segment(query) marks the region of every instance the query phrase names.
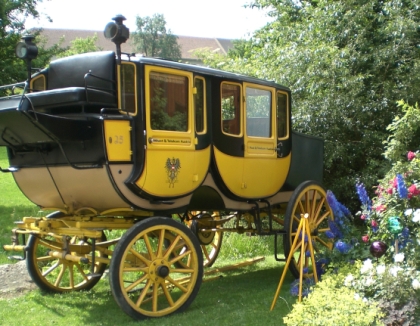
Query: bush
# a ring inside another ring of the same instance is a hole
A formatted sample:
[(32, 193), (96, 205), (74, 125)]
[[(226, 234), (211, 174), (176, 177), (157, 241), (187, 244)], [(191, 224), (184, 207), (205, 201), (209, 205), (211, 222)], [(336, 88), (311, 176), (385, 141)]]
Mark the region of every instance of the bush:
[(323, 280), (316, 284), (313, 291), (300, 303), (293, 304), (293, 309), (283, 320), (286, 325), (320, 325), (324, 326), (349, 325), (356, 325), (360, 326), (367, 325), (383, 325), (378, 319), (383, 316), (376, 303), (362, 298), (353, 290), (344, 286), (343, 281), (344, 276), (348, 269), (344, 268), (337, 274), (328, 274), (324, 275)]

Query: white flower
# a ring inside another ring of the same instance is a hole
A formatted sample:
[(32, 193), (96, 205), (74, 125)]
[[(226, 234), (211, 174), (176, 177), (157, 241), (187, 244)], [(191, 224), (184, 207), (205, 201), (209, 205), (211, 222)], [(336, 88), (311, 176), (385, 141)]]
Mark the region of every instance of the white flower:
[(397, 277), (398, 272), (404, 270), (401, 267), (397, 266), (392, 266), (389, 271), (392, 276)]
[(405, 216), (410, 216), (412, 214), (413, 210), (411, 209), (407, 209), (404, 213)]
[(384, 273), (386, 269), (385, 265), (379, 265), (376, 267), (376, 271), (378, 275), (380, 275)]
[(394, 258), (395, 263), (400, 263), (404, 261), (404, 257), (405, 259), (404, 253), (399, 253), (395, 255)]
[(419, 222), (420, 222), (420, 209), (416, 209), (414, 212), (413, 216), (412, 221), (416, 223)]
[(357, 293), (354, 294), (354, 299), (357, 300), (361, 299), (360, 298), (360, 295)]
[(347, 287), (352, 285), (352, 280), (353, 282), (354, 278), (352, 274), (348, 274), (344, 280), (344, 285), (347, 286)]
[(368, 260), (365, 260), (362, 266), (360, 272), (362, 273), (360, 274), (364, 274), (368, 272), (373, 269), (372, 261), (370, 259), (366, 259)]
[(420, 283), (417, 279), (413, 279), (412, 284), (413, 289), (417, 290), (420, 289)]
[(366, 278), (365, 282), (365, 286), (367, 286), (367, 287), (375, 283), (374, 279), (371, 277), (367, 277), (369, 278)]

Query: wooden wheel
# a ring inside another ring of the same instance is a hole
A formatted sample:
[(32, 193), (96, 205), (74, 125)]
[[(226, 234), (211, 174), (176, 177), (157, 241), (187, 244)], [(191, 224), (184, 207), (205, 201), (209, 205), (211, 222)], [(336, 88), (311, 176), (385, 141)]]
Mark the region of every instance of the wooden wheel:
[[(333, 242), (324, 234), (329, 230), (328, 221), (334, 219), (333, 213), (326, 199), (326, 193), (321, 185), (314, 181), (306, 181), (299, 185), (293, 193), (287, 207), (284, 221), (286, 233), (284, 237), (284, 251), (286, 258), (290, 254), (293, 241), (297, 235), (296, 233), (302, 214), (308, 214), (308, 219), (314, 251), (319, 251), (322, 246), (332, 250)], [(313, 272), (313, 268), (310, 263), (310, 256), (306, 255), (305, 259), (301, 259), (301, 246), (297, 246), (293, 252), (293, 258), (289, 266), (290, 270), (295, 277), (299, 277), (300, 264), (303, 263), (305, 276), (310, 276)], [(304, 242), (304, 249), (306, 253), (309, 249), (308, 242)]]
[(219, 212), (200, 212), (196, 215), (198, 219), (186, 222), (198, 239), (203, 253), (203, 267), (210, 267), (214, 264), (221, 249), (223, 237), (223, 233), (220, 231), (200, 231), (200, 223), (208, 224), (210, 229), (213, 220), (215, 221), (220, 220), (221, 217)]
[(144, 220), (134, 225), (122, 236), (115, 249), (110, 265), (110, 282), (111, 290), (116, 301), (123, 311), (135, 319), (144, 319), (150, 317), (160, 317), (185, 310), (195, 298), (201, 285), (203, 274), (203, 259), (199, 244), (197, 239), (186, 225), (165, 217), (153, 217)]
[[(94, 274), (91, 276), (91, 263), (86, 259), (85, 263), (75, 261), (71, 261), (61, 258), (52, 257), (49, 253), (54, 252), (61, 254), (69, 254), (75, 257), (80, 257), (87, 258), (91, 256), (92, 245), (89, 239), (75, 237), (69, 238), (66, 245), (61, 237), (31, 235), (28, 240), (27, 263), (28, 273), (36, 285), (42, 290), (48, 292), (58, 293), (83, 290), (88, 290), (97, 284), (108, 265), (95, 261)], [(106, 257), (107, 256), (96, 251), (96, 256)], [(104, 234), (102, 240), (106, 240)]]

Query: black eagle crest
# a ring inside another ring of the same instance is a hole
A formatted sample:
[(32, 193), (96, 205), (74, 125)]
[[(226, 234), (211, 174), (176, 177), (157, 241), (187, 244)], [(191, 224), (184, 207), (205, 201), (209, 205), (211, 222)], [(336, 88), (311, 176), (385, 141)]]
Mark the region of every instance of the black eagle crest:
[(174, 185), (174, 184), (177, 180), (177, 176), (181, 167), (180, 162), (181, 161), (177, 158), (171, 158), (173, 159), (168, 158), (166, 162), (166, 166), (165, 167), (167, 171), (167, 175), (170, 189), (172, 187), (173, 189)]

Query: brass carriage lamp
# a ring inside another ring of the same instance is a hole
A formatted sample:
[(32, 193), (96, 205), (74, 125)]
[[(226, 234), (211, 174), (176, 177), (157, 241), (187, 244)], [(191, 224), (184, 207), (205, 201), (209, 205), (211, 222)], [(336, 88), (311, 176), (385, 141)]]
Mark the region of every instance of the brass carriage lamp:
[(116, 44), (117, 50), (117, 54), (118, 64), (122, 63), (121, 62), (121, 44), (126, 42), (129, 37), (129, 29), (122, 22), (127, 19), (122, 15), (119, 14), (112, 18), (116, 22), (111, 22), (107, 24), (104, 31), (104, 35), (106, 39), (109, 39)]
[(22, 41), (17, 44), (15, 51), (17, 57), (26, 61), (27, 62), (28, 84), (29, 85), (31, 77), (31, 61), (37, 57), (38, 53), (38, 49), (34, 42), (33, 41), (35, 37), (32, 35), (26, 35), (22, 37)]

